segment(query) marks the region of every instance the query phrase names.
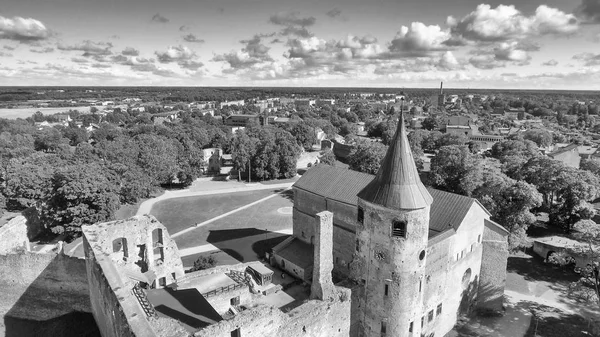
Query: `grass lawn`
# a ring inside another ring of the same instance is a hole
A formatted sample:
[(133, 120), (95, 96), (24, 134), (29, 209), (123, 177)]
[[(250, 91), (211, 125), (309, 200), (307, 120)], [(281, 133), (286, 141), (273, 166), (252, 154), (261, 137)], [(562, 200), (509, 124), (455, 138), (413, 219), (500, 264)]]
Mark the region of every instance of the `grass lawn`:
[(530, 326), (525, 337), (568, 337), (591, 336), (599, 336), (593, 332), (593, 328), (586, 319), (578, 315), (566, 313), (558, 309), (547, 306), (532, 303), (530, 309), (533, 315)]
[(176, 243), (180, 249), (206, 244), (206, 242), (213, 243), (259, 234), (265, 230), (270, 232), (292, 228), (292, 216), (290, 212), (281, 212), (277, 210), (286, 207), (288, 211), (293, 205), (288, 195), (277, 195), (273, 197), (249, 208), (237, 212), (196, 229), (186, 234), (175, 238)]
[(170, 199), (158, 202), (151, 209), (150, 214), (154, 215), (162, 224), (166, 226), (171, 235), (198, 223), (200, 223), (273, 194), (273, 190), (259, 190), (255, 191), (188, 197)]

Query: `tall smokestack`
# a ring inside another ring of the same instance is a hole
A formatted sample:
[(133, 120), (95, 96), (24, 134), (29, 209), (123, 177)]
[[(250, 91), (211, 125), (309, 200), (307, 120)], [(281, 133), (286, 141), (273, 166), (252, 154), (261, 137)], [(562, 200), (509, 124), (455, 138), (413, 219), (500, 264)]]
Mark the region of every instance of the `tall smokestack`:
[(440, 87), (440, 95), (444, 94), (443, 93), (443, 82), (441, 82)]

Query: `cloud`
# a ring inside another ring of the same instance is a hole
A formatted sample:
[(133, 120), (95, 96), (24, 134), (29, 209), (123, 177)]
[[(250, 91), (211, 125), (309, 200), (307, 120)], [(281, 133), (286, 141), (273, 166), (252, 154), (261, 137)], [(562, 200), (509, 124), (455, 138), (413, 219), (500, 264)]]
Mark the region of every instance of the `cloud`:
[(341, 10), (337, 8), (334, 8), (329, 11), (325, 14), (331, 18), (335, 18), (340, 16), (342, 12)]
[(97, 64), (92, 64), (91, 67), (96, 68), (102, 69), (111, 68), (112, 66), (112, 65), (101, 63), (95, 63)]
[(558, 65), (558, 61), (557, 61), (553, 59), (550, 60), (541, 64), (544, 66), (554, 66)]
[(183, 25), (179, 27), (179, 31), (183, 32), (188, 31), (189, 31), (190, 27), (186, 25)]
[(271, 41), (270, 43), (272, 44), (283, 43), (283, 41), (277, 38), (276, 38), (272, 40)]
[(313, 17), (299, 17), (299, 12), (281, 12), (276, 14), (275, 14), (270, 17), (269, 22), (276, 25), (287, 26), (297, 26), (306, 27), (314, 25), (317, 19)]
[(596, 66), (600, 65), (600, 54), (595, 54), (587, 52), (588, 53), (583, 53), (573, 56), (573, 59), (577, 60), (581, 62), (586, 66)]
[(50, 53), (54, 51), (56, 49), (49, 47), (45, 47), (47, 48), (39, 49), (30, 49), (30, 52), (43, 54), (44, 53)]
[(314, 35), (308, 31), (307, 27), (313, 26), (316, 22), (316, 18), (312, 17), (300, 17), (298, 12), (281, 12), (271, 16), (268, 21), (274, 25), (283, 26), (282, 30), (279, 33), (280, 35), (285, 36), (310, 37)]
[(551, 34), (562, 35), (574, 33), (578, 28), (578, 21), (573, 14), (567, 14), (557, 9), (542, 5), (538, 7), (533, 15), (529, 16), (524, 15), (512, 5), (500, 5), (494, 8), (486, 4), (482, 4), (477, 6), (476, 10), (459, 19), (449, 16), (446, 23), (451, 27), (451, 33), (455, 36), (474, 41), (497, 42), (523, 38), (529, 36), (538, 36)]
[(12, 57), (13, 55), (13, 54), (0, 51), (0, 57)]
[(16, 47), (12, 47), (12, 46), (11, 46), (6, 45), (2, 47), (7, 50), (12, 51), (16, 49)]
[(192, 43), (204, 43), (205, 41), (204, 39), (200, 39), (193, 34), (192, 35), (191, 33), (184, 36), (183, 37), (184, 41)]
[(170, 20), (167, 18), (158, 13), (154, 15), (151, 20), (152, 22), (161, 23), (168, 23)]
[(82, 51), (84, 52), (82, 56), (87, 57), (93, 57), (97, 58), (108, 55), (112, 54), (111, 48), (113, 47), (112, 43), (108, 42), (94, 42), (90, 40), (84, 40), (83, 42), (76, 44), (71, 45), (67, 45), (59, 43), (57, 47), (59, 50), (70, 51)]
[(44, 40), (50, 37), (51, 33), (41, 21), (31, 18), (16, 17), (10, 18), (0, 16), (0, 39), (6, 39), (18, 41), (24, 43), (28, 43), (28, 42)]
[(204, 65), (197, 60), (197, 54), (188, 48), (184, 46), (170, 46), (166, 51), (162, 52), (155, 52), (159, 62), (164, 64), (171, 63), (176, 63), (182, 68), (190, 70), (196, 70)]
[(510, 43), (502, 43), (493, 49), (495, 59), (499, 61), (506, 61), (515, 62), (521, 65), (529, 64), (528, 63), (531, 58), (525, 50), (519, 49), (519, 42), (512, 42)]
[(232, 70), (244, 69), (260, 63), (274, 61), (268, 53), (270, 49), (262, 43), (262, 39), (260, 35), (255, 35), (252, 39), (239, 41), (245, 45), (240, 51), (231, 51), (231, 52), (214, 56), (212, 60), (218, 62), (226, 62)]
[(74, 57), (70, 59), (72, 60), (70, 61), (77, 63), (88, 63), (90, 62), (89, 59), (86, 58)]
[(137, 56), (139, 55), (139, 51), (132, 47), (126, 47), (121, 53), (122, 55), (131, 56)]
[(582, 0), (581, 5), (577, 8), (575, 12), (580, 16), (587, 22), (592, 23), (600, 23), (600, 0)]
[(404, 57), (425, 56), (434, 51), (443, 51), (448, 50), (448, 46), (443, 43), (450, 38), (450, 33), (441, 29), (439, 25), (432, 25), (428, 26), (420, 22), (412, 22), (410, 27), (402, 26), (400, 31), (396, 35), (389, 45), (389, 51), (394, 55), (398, 57)]
[(521, 66), (527, 65), (530, 63), (531, 57), (528, 52), (528, 50), (536, 50), (534, 46), (527, 44), (523, 44), (518, 41), (513, 41), (511, 42), (504, 42), (493, 45), (488, 48), (477, 49), (470, 52), (470, 54), (475, 55), (468, 60), (470, 64), (479, 69), (493, 69), (507, 66), (509, 64)]

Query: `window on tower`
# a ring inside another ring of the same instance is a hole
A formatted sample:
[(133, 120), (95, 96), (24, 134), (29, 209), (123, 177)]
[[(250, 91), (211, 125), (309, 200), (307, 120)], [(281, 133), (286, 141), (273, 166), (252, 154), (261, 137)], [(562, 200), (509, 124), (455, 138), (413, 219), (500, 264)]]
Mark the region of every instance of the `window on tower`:
[(405, 239), (406, 235), (407, 224), (405, 221), (395, 220), (392, 225), (392, 236), (395, 237), (404, 237)]
[(364, 211), (363, 209), (359, 207), (358, 209), (357, 216), (357, 221), (362, 224), (363, 222), (364, 224)]

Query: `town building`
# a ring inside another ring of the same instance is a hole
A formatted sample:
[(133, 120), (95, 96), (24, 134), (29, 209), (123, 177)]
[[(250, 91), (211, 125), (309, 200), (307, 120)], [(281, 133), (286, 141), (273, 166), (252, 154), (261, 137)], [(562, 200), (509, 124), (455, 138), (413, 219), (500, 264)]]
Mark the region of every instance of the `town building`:
[(560, 147), (552, 152), (548, 153), (547, 156), (553, 159), (563, 162), (565, 165), (576, 168), (579, 168), (581, 157), (580, 157), (577, 144), (570, 144), (563, 147)]
[(219, 106), (222, 109), (227, 106), (244, 106), (245, 104), (244, 100), (237, 100), (235, 101), (229, 101), (221, 102)]
[(261, 116), (254, 114), (245, 115), (243, 114), (234, 114), (229, 116), (224, 119), (224, 124), (228, 126), (235, 127), (245, 127), (254, 124), (254, 123), (259, 124), (261, 123)]

